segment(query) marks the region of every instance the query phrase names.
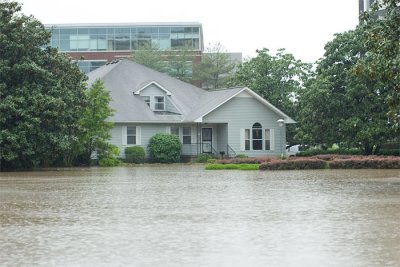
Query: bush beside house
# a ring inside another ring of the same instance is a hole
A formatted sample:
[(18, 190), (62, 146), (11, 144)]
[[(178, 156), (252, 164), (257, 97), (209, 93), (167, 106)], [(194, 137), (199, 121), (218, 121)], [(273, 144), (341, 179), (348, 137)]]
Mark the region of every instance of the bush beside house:
[(153, 162), (162, 163), (173, 163), (180, 162), (181, 152), (182, 146), (179, 138), (175, 135), (164, 133), (158, 133), (151, 137), (149, 141), (148, 149), (150, 154), (150, 158)]
[(125, 162), (130, 163), (144, 163), (145, 159), (145, 152), (143, 147), (139, 146), (135, 146), (133, 147), (129, 147), (125, 148)]

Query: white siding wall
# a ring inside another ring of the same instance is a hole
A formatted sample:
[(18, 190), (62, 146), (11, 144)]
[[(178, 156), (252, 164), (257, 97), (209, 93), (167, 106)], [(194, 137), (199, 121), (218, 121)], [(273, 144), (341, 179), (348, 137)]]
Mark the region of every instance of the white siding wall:
[[(124, 135), (126, 139), (125, 131), (127, 126), (136, 126), (140, 129), (140, 134), (137, 129), (137, 137), (141, 138), (136, 142), (144, 148), (146, 153), (147, 158), (149, 154), (147, 148), (150, 138), (154, 135), (158, 133), (169, 133), (170, 126), (175, 124), (136, 124), (128, 123), (126, 124), (116, 123), (111, 131), (111, 136), (110, 143), (116, 146), (120, 149), (120, 158), (125, 156), (124, 152), (125, 148), (130, 145), (126, 145), (123, 139)], [(179, 127), (192, 127), (192, 143), (196, 143), (196, 125), (183, 125), (179, 124)]]
[(151, 84), (140, 92), (140, 96), (150, 96), (151, 105), (150, 107), (153, 111), (154, 109), (154, 97), (157, 96), (164, 96), (165, 102), (165, 110), (168, 111), (175, 113), (180, 113), (179, 111), (171, 101), (171, 96), (167, 96), (166, 92), (153, 84)]
[(226, 155), (227, 151), (228, 137), (228, 124), (218, 124), (217, 129), (217, 136), (218, 142), (217, 147), (216, 149), (218, 153), (222, 151), (224, 151)]
[[(277, 120), (281, 118), (260, 102), (249, 96), (243, 95), (240, 97), (236, 97), (229, 101), (203, 118), (203, 123), (221, 123), (228, 122), (228, 144), (234, 149), (237, 154), (246, 154), (250, 156), (271, 155), (279, 155), (285, 151), (285, 142), (286, 138), (285, 131), (285, 126), (279, 127)], [(259, 151), (246, 151), (242, 149), (240, 144), (241, 138), (241, 129), (252, 129), (253, 124), (257, 122), (260, 123), (264, 129), (274, 129), (274, 144), (270, 145), (275, 149), (272, 151), (261, 150)]]

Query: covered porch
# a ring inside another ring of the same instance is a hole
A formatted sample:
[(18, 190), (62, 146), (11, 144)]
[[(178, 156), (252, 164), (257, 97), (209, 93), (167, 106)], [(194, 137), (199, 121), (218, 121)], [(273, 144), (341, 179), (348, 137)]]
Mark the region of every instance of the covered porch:
[(196, 156), (200, 154), (208, 154), (212, 155), (216, 157), (235, 157), (236, 153), (228, 143), (228, 123), (197, 123), (192, 129), (192, 143), (187, 143), (183, 142), (182, 149), (182, 156)]

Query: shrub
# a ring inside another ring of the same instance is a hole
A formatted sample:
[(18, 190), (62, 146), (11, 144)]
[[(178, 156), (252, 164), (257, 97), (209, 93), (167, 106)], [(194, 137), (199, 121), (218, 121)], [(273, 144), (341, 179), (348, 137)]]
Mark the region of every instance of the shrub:
[(148, 148), (149, 148), (150, 156), (153, 162), (166, 163), (174, 163), (180, 161), (181, 150), (182, 146), (178, 137), (174, 135), (165, 133), (158, 133), (150, 138)]
[(400, 156), (400, 149), (381, 149), (378, 153), (378, 155), (393, 156)]
[(278, 159), (275, 157), (248, 157), (246, 158), (235, 158), (227, 159), (217, 160), (217, 163), (224, 164), (259, 164), (276, 160)]
[(242, 170), (259, 170), (259, 164), (210, 164), (205, 167), (206, 170), (233, 170), (237, 169)]
[(200, 154), (196, 157), (195, 162), (198, 163), (205, 163), (209, 161), (207, 160), (213, 159), (213, 156), (212, 155), (203, 153), (204, 154)]
[(131, 163), (143, 163), (145, 159), (145, 152), (143, 147), (139, 146), (132, 146), (134, 147), (129, 147), (125, 148), (125, 161)]
[(209, 159), (208, 158), (207, 163), (212, 164), (214, 164), (218, 161), (216, 159), (212, 158), (213, 159)]
[(99, 165), (104, 167), (117, 166), (120, 164), (120, 160), (118, 159), (119, 153), (119, 148), (111, 144), (104, 142), (100, 143), (102, 144), (98, 144), (98, 148), (97, 152), (99, 160)]
[(264, 163), (260, 165), (260, 170), (295, 170), (316, 169), (324, 169), (328, 167), (328, 165), (326, 161), (319, 159), (298, 159), (294, 160), (278, 160)]
[(240, 165), (240, 170), (259, 170), (259, 168), (260, 164), (240, 164), (239, 167)]
[(330, 162), (329, 163), (329, 167), (333, 169), (400, 169), (400, 157), (356, 157), (358, 158), (342, 159), (336, 159)]
[(321, 149), (307, 149), (309, 150), (301, 151), (295, 156), (304, 157), (309, 157), (319, 155), (333, 154), (344, 155), (361, 155), (362, 153), (362, 151), (358, 149), (329, 149), (325, 150)]
[(111, 167), (118, 166), (120, 164), (120, 160), (116, 158), (104, 157), (99, 159), (99, 166), (104, 167)]
[(210, 164), (206, 166), (205, 169), (208, 170), (221, 170), (225, 169), (225, 165), (219, 164)]
[(244, 154), (239, 154), (234, 157), (236, 158), (248, 158), (248, 156)]

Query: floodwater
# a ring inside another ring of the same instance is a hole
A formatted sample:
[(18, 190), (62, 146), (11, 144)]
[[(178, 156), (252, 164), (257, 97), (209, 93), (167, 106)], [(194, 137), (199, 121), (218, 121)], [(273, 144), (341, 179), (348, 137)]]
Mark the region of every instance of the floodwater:
[(204, 171), (202, 165), (171, 165), (159, 166), (78, 169), (66, 169), (54, 171), (14, 173), (0, 173), (0, 266), (204, 266), (400, 266), (400, 170), (329, 170), (307, 171)]

